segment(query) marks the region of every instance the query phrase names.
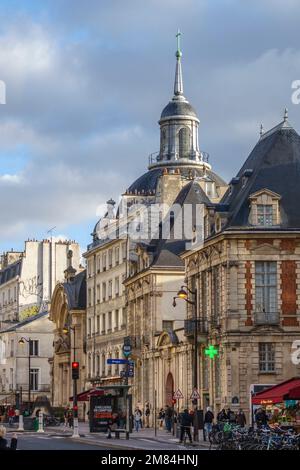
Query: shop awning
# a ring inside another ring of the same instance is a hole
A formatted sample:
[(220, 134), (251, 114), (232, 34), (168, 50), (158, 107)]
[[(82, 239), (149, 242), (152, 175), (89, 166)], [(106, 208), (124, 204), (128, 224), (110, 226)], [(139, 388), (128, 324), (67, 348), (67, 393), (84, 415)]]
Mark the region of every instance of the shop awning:
[[(90, 396), (99, 396), (104, 394), (104, 392), (103, 390), (99, 390), (91, 389), (77, 394), (77, 401), (89, 401)], [(68, 399), (71, 401), (73, 401), (73, 396)]]
[(300, 399), (300, 378), (293, 378), (286, 381), (271, 387), (263, 391), (256, 394), (252, 397), (252, 404), (259, 405), (264, 405), (280, 403), (284, 402), (284, 400), (295, 399)]
[(290, 390), (289, 395), (289, 399), (291, 399), (300, 400), (300, 386), (298, 386), (294, 387), (294, 388)]

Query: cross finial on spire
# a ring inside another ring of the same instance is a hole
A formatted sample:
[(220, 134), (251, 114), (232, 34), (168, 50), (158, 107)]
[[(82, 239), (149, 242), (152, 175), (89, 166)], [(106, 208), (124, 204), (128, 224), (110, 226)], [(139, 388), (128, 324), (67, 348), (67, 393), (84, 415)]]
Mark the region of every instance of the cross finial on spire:
[(178, 31), (176, 35), (177, 41), (177, 46), (176, 57), (179, 59), (182, 55), (182, 53), (180, 49), (180, 38), (182, 34), (178, 28)]
[(262, 136), (264, 132), (264, 128), (262, 122), (260, 125), (260, 138)]
[(288, 118), (288, 110), (289, 109), (285, 108), (284, 113), (284, 122), (287, 122)]
[(180, 38), (182, 34), (178, 28), (178, 31), (176, 35), (177, 40), (177, 44), (176, 59), (177, 59), (176, 64), (175, 78), (174, 89), (174, 96), (179, 97), (179, 96), (183, 96), (183, 82), (182, 77), (181, 60), (182, 53), (180, 49)]

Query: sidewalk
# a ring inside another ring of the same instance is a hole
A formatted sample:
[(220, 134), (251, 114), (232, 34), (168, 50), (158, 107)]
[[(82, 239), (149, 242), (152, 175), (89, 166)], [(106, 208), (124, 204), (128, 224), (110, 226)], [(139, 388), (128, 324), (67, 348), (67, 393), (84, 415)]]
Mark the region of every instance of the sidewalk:
[[(200, 439), (199, 443), (188, 444), (184, 445), (178, 443), (179, 439), (173, 434), (161, 429), (157, 429), (157, 434), (155, 437), (155, 432), (153, 428), (142, 428), (139, 432), (133, 431), (130, 435), (130, 439), (127, 441), (123, 435), (120, 439), (115, 439), (113, 431), (112, 434), (112, 438), (108, 440), (105, 433), (90, 433), (88, 423), (79, 422), (79, 430), (80, 438), (76, 439), (81, 442), (97, 444), (98, 442), (103, 448), (103, 445), (108, 445), (112, 447), (127, 449), (169, 449), (176, 449), (180, 450), (187, 449), (209, 449), (209, 442), (204, 442), (203, 439), (202, 432), (200, 432)], [(66, 438), (72, 436), (72, 429), (62, 426), (58, 427), (47, 427), (44, 431), (50, 434), (65, 436)]]

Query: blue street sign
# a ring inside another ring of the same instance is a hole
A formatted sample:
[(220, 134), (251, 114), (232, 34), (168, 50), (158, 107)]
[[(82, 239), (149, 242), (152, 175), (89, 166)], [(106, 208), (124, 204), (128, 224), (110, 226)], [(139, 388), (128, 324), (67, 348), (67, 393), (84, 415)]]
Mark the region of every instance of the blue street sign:
[(126, 359), (121, 359), (117, 358), (115, 359), (107, 359), (107, 364), (127, 364), (130, 362)]

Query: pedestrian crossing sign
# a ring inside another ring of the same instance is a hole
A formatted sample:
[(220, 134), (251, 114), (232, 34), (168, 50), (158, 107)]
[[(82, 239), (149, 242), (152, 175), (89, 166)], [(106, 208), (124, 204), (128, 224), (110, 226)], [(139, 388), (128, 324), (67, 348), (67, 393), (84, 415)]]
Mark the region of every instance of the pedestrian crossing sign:
[(180, 389), (179, 389), (173, 394), (173, 398), (176, 399), (180, 399), (184, 398), (184, 397)]
[(192, 393), (190, 397), (190, 399), (195, 400), (200, 399), (200, 395), (197, 389), (195, 388)]

